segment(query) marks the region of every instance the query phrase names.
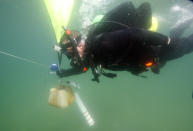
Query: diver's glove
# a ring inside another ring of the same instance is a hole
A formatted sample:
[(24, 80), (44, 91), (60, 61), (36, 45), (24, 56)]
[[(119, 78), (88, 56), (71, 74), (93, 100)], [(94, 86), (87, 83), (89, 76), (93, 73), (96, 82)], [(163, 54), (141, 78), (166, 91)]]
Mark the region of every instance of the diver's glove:
[(57, 76), (61, 78), (64, 76), (64, 72), (66, 71), (63, 70), (60, 70), (56, 71)]
[(92, 81), (96, 81), (98, 84), (100, 82), (99, 79), (98, 75), (99, 76), (97, 73), (98, 76), (94, 76), (94, 79), (93, 77)]

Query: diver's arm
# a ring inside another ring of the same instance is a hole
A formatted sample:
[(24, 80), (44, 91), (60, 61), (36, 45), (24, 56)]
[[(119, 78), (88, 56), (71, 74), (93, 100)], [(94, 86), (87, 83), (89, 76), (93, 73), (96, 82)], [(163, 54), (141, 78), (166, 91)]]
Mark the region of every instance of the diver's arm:
[(75, 75), (83, 73), (81, 69), (77, 67), (72, 67), (74, 68), (65, 69), (61, 69), (61, 70), (56, 72), (59, 77), (65, 77), (73, 75)]

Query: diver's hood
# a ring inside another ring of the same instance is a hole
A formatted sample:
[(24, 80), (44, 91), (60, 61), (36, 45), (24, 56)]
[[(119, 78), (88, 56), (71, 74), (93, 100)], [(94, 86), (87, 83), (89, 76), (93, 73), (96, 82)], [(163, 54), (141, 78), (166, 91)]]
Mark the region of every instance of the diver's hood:
[[(66, 55), (68, 58), (69, 59), (73, 60), (71, 62), (71, 66), (80, 66), (84, 65), (82, 63), (82, 61), (78, 53), (77, 48), (78, 43), (81, 42), (82, 38), (81, 40), (81, 34), (79, 32), (66, 30), (64, 28), (64, 33), (60, 41), (60, 45), (62, 49), (62, 53)], [(68, 51), (69, 48), (71, 48), (70, 50), (72, 51)], [(64, 42), (66, 43), (63, 43)]]

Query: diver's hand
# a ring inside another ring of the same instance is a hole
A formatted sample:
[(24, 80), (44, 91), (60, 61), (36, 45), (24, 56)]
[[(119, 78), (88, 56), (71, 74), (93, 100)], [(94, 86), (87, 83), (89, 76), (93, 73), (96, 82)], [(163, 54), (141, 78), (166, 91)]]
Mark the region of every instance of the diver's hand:
[(97, 83), (101, 82), (99, 80), (99, 74), (95, 74), (93, 79), (92, 80), (92, 81), (96, 81)]
[(64, 74), (64, 70), (60, 70), (62, 71), (59, 70), (57, 71), (56, 72), (57, 76), (61, 78), (62, 78)]
[(100, 78), (93, 78), (92, 81), (96, 81), (98, 84), (100, 82), (99, 79)]

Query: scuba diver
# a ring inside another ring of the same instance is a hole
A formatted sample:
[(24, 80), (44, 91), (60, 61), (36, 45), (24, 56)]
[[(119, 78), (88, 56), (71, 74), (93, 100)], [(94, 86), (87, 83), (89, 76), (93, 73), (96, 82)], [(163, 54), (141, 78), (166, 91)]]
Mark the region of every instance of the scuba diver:
[[(99, 76), (102, 75), (112, 78), (116, 77), (116, 74), (112, 73), (108, 73), (103, 70), (105, 69), (118, 71), (119, 70), (125, 70), (130, 72), (133, 74), (138, 75), (142, 72), (147, 71), (150, 67), (152, 71), (157, 74), (160, 72), (160, 68), (169, 60), (177, 58), (182, 56), (187, 53), (191, 52), (193, 49), (193, 34), (185, 38), (181, 38), (181, 36), (184, 31), (190, 24), (192, 20), (183, 23), (182, 26), (176, 28), (171, 31), (171, 36), (169, 37), (156, 32), (151, 31), (147, 30), (152, 26), (152, 17), (151, 8), (149, 3), (143, 3), (137, 8), (130, 2), (126, 2), (121, 4), (109, 12), (103, 17), (101, 21), (93, 25), (89, 31), (86, 39), (83, 39), (79, 33), (70, 32), (66, 29), (60, 43), (60, 48), (55, 47), (55, 49), (66, 55), (71, 60), (71, 64), (72, 68), (68, 69), (60, 69), (56, 72), (59, 77), (63, 77), (71, 75), (79, 74), (86, 71), (90, 67), (94, 76), (93, 80), (99, 82)], [(61, 61), (61, 57), (59, 57), (60, 62)]]

